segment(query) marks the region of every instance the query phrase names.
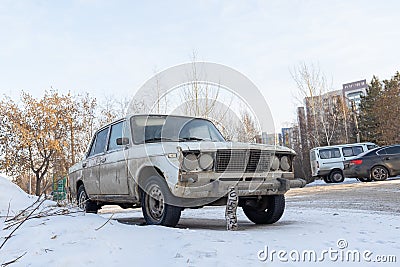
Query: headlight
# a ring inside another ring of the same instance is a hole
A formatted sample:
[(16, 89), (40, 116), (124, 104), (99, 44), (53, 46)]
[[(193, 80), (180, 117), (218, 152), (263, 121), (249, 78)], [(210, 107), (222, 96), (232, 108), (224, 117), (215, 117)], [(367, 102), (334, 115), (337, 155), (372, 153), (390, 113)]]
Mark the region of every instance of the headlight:
[(191, 153), (192, 154), (187, 154), (183, 159), (182, 166), (185, 171), (193, 171), (197, 169), (198, 169), (199, 165), (198, 160), (196, 155)]
[(200, 154), (199, 159), (198, 158), (199, 165), (202, 170), (210, 170), (213, 166), (214, 160), (212, 156), (212, 155), (204, 153), (205, 154), (201, 153), (203, 154)]
[(289, 171), (291, 167), (290, 158), (289, 160), (288, 156), (282, 156), (280, 162), (280, 168), (284, 171)]
[(272, 158), (271, 163), (271, 167), (269, 168), (273, 171), (278, 170), (279, 168), (279, 163), (280, 165), (279, 159), (278, 157), (274, 155)]

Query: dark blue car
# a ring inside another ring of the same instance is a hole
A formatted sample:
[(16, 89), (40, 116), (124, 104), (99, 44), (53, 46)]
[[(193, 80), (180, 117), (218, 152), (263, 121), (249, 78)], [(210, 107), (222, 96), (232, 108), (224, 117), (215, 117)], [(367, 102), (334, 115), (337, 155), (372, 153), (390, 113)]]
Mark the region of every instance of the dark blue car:
[(400, 145), (391, 145), (389, 146), (379, 147), (366, 152), (359, 154), (355, 159), (344, 161), (344, 173), (345, 177), (355, 177), (364, 182), (377, 181), (381, 181), (385, 180), (389, 177), (400, 175)]

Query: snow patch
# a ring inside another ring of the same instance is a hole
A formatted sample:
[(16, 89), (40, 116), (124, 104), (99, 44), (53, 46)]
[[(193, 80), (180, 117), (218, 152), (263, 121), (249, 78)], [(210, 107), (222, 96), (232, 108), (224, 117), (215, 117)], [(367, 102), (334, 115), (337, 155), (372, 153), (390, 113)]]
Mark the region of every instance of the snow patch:
[(9, 214), (14, 214), (30, 205), (35, 201), (36, 201), (37, 197), (29, 195), (23, 191), (20, 187), (13, 183), (7, 178), (0, 176), (0, 216), (5, 216), (9, 210)]

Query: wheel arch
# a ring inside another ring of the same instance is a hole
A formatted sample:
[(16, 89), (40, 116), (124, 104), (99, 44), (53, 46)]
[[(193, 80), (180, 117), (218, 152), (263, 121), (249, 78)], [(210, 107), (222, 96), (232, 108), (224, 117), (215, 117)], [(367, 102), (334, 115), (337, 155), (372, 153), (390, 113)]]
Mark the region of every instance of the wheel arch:
[(78, 194), (78, 190), (81, 185), (85, 185), (84, 184), (82, 180), (78, 180), (76, 183), (76, 194)]
[[(144, 166), (144, 167), (140, 169), (137, 175), (137, 181), (136, 186), (137, 192), (141, 192), (140, 191), (145, 179), (150, 177), (154, 175), (158, 175), (164, 179), (165, 181), (165, 176), (163, 172), (158, 168), (154, 166)], [(139, 199), (141, 199), (141, 194), (139, 194)]]

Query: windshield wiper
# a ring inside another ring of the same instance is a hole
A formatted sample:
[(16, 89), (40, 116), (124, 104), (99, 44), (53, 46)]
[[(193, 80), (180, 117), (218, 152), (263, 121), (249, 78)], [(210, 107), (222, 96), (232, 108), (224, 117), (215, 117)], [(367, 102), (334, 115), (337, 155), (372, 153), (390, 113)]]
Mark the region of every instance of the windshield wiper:
[(182, 138), (179, 138), (186, 141), (204, 141), (206, 140), (201, 138), (195, 137), (186, 137)]
[(144, 140), (145, 143), (149, 143), (163, 141), (177, 141), (170, 138), (161, 137), (157, 137), (155, 138), (151, 138)]

